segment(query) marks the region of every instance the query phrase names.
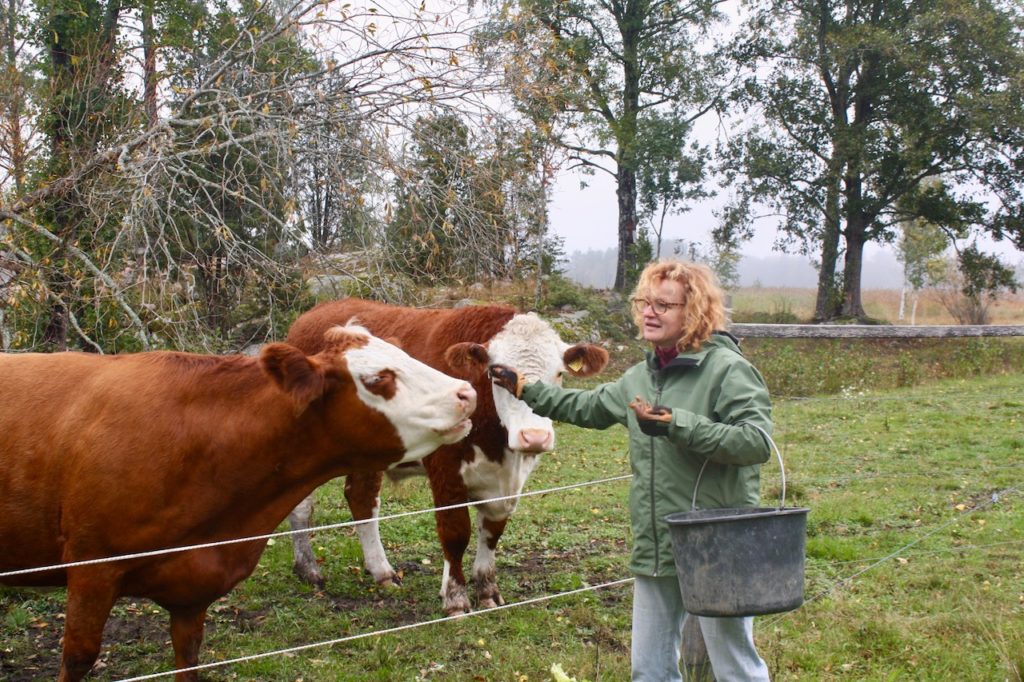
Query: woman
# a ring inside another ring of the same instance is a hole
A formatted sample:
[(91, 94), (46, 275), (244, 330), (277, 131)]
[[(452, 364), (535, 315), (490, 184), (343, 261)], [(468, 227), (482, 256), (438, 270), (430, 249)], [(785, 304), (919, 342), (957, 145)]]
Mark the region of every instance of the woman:
[[(771, 408), (767, 388), (759, 372), (743, 357), (734, 338), (722, 330), (727, 322), (722, 294), (709, 267), (672, 260), (649, 264), (644, 270), (632, 298), (634, 320), (642, 338), (653, 345), (645, 361), (627, 370), (619, 380), (588, 391), (567, 389), (518, 376), (514, 367), (491, 366), (492, 380), (522, 398), (538, 414), (584, 427), (602, 429), (618, 423), (628, 427), (631, 467), (630, 507), (633, 544), (630, 567), (635, 576), (632, 630), (632, 679), (656, 682), (681, 679), (679, 664), (682, 624), (686, 614), (682, 604), (666, 514), (690, 510), (698, 478), (697, 508), (757, 506), (760, 466), (771, 457), (769, 443), (759, 430), (771, 431)], [(767, 666), (755, 650), (752, 618), (699, 618), (713, 672), (718, 682), (733, 680), (768, 680)]]

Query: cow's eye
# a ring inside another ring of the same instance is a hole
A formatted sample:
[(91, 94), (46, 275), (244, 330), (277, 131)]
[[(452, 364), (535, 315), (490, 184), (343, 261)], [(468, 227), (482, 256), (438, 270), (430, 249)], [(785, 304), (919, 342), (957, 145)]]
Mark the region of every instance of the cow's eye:
[(363, 385), (369, 392), (382, 397), (387, 400), (393, 398), (397, 390), (396, 373), (392, 370), (387, 369), (379, 371), (375, 374), (364, 376), (361, 380)]

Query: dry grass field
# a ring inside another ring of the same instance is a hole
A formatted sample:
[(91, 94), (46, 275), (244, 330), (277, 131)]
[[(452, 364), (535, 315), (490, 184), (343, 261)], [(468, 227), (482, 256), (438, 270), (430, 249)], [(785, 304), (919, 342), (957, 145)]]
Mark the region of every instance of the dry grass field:
[[(815, 289), (763, 287), (737, 289), (732, 292), (732, 306), (734, 317), (737, 321), (753, 313), (792, 314), (802, 322), (809, 321), (813, 314)], [(861, 293), (866, 314), (876, 319), (893, 324), (910, 324), (911, 302), (908, 295), (904, 320), (899, 321), (900, 290), (865, 290)], [(919, 298), (914, 323), (918, 325), (936, 325), (957, 324), (943, 307), (934, 291), (923, 291)], [(991, 306), (991, 324), (1024, 324), (1024, 293), (1004, 295)]]

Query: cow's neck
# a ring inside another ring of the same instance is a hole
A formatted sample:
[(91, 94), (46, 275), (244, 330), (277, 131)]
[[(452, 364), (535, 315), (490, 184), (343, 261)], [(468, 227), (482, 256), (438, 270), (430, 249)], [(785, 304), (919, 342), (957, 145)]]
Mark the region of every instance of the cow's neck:
[[(323, 427), (325, 417), (318, 402), (311, 405), (298, 419), (294, 418), (295, 407), (283, 394), (271, 392), (258, 401), (260, 419), (256, 420), (250, 433), (230, 435), (227, 439), (250, 444), (232, 455), (221, 453), (221, 467), (236, 467), (231, 511), (225, 510), (254, 533), (268, 532), (277, 526), (299, 502), (319, 486), (334, 478), (351, 473), (351, 469), (340, 467), (338, 461), (351, 461), (361, 454), (353, 451), (354, 443), (367, 442), (358, 436), (332, 437), (331, 430)], [(347, 426), (357, 423), (374, 423), (374, 416), (358, 415), (356, 411)], [(396, 447), (394, 451), (373, 460), (398, 461), (403, 453)], [(371, 466), (377, 469), (384, 468), (386, 462)]]

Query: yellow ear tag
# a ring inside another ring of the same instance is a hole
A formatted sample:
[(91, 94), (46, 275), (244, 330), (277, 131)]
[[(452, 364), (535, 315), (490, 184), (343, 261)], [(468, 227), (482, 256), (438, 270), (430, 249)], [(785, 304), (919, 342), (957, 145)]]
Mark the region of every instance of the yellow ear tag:
[(567, 365), (569, 369), (575, 373), (577, 373), (582, 369), (584, 364), (582, 358), (577, 358), (571, 362)]

